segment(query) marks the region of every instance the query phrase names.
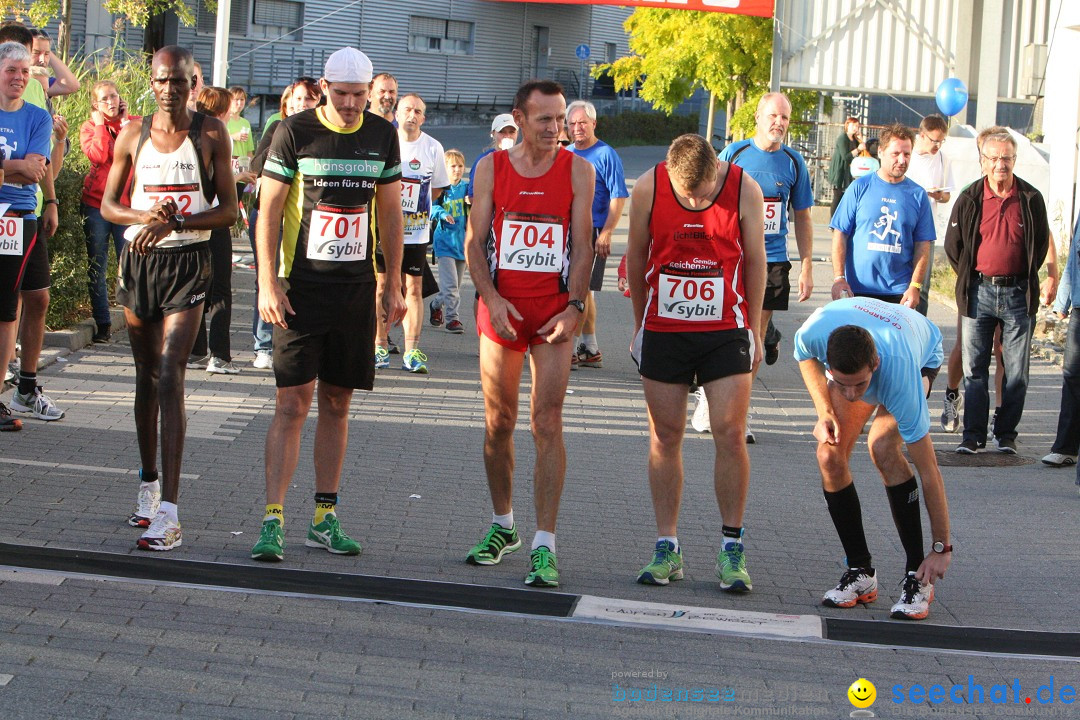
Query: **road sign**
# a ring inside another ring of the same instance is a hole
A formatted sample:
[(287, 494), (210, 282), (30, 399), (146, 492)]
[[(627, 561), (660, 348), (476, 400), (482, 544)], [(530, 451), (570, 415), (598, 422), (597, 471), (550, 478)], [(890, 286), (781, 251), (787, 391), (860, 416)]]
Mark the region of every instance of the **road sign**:
[(582, 44), (577, 46), (575, 52), (576, 57), (581, 60), (585, 60), (589, 58), (591, 53), (590, 48), (587, 44)]

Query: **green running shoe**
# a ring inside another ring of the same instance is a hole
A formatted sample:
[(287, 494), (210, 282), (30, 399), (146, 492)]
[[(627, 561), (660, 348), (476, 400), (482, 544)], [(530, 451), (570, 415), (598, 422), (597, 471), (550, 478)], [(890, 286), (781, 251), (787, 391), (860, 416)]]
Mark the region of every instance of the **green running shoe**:
[(343, 532), (340, 527), (339, 521), (334, 513), (328, 513), (323, 521), (317, 525), (313, 523), (310, 525), (305, 543), (306, 547), (321, 547), (334, 554), (347, 555), (360, 555), (362, 551), (361, 545)]
[(521, 548), (521, 542), (515, 526), (507, 529), (496, 523), (493, 523), (482, 540), (469, 551), (466, 557), (466, 563), (477, 565), (494, 565), (500, 562), (504, 554), (509, 554)]
[(716, 573), (720, 581), (721, 589), (728, 592), (747, 592), (753, 589), (751, 580), (746, 570), (744, 547), (742, 543), (734, 543), (717, 555)]
[(532, 570), (525, 577), (525, 584), (536, 587), (559, 587), (556, 555), (545, 546), (541, 546), (531, 551), (530, 557)]
[(285, 546), (282, 522), (276, 518), (266, 519), (262, 524), (259, 540), (252, 549), (251, 558), (262, 561), (283, 561), (283, 553)]
[(642, 584), (667, 585), (670, 580), (681, 580), (684, 576), (684, 567), (681, 552), (676, 552), (674, 544), (669, 541), (657, 541), (652, 561), (640, 571), (637, 582)]

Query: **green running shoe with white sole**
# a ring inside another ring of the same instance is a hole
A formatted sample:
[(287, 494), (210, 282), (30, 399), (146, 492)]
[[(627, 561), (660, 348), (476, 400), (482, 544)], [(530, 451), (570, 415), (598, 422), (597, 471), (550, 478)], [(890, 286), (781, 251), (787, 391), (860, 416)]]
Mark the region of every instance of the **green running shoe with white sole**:
[(321, 547), (334, 554), (345, 555), (360, 555), (362, 551), (361, 544), (352, 539), (341, 530), (336, 514), (328, 513), (323, 521), (317, 525), (313, 523), (310, 525), (305, 543), (306, 547)]
[(716, 573), (720, 581), (720, 588), (727, 592), (747, 592), (752, 590), (752, 584), (746, 568), (744, 547), (742, 543), (734, 543), (717, 555)]
[(285, 545), (282, 521), (276, 518), (266, 519), (262, 524), (259, 541), (254, 545), (251, 554), (252, 559), (263, 561), (282, 561)]
[(504, 555), (520, 549), (521, 543), (515, 526), (507, 529), (496, 523), (493, 523), (482, 540), (470, 550), (465, 558), (467, 563), (477, 565), (495, 565), (499, 563)]
[(669, 541), (657, 541), (655, 548), (654, 556), (651, 562), (640, 571), (637, 582), (642, 584), (667, 585), (670, 580), (681, 580), (684, 576), (684, 567), (681, 552), (677, 552), (673, 543)]
[(557, 564), (556, 554), (544, 545), (532, 550), (530, 555), (531, 569), (525, 579), (525, 584), (536, 587), (559, 587)]

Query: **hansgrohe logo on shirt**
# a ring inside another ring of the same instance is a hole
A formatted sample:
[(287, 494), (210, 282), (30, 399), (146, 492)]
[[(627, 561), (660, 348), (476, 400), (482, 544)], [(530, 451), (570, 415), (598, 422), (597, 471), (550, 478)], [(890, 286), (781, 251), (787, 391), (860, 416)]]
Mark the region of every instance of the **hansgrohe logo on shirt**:
[(346, 176), (381, 177), (386, 163), (382, 161), (347, 159), (301, 158), (298, 162), (298, 168), (305, 176)]

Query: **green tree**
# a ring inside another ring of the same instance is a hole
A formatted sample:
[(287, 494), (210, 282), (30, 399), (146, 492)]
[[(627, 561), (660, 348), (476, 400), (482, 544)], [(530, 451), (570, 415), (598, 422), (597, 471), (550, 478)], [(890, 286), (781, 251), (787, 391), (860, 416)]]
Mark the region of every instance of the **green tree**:
[(611, 73), (617, 90), (626, 90), (640, 82), (639, 96), (668, 114), (699, 87), (711, 92), (710, 111), (713, 97), (725, 102), (728, 119), (750, 95), (767, 90), (771, 61), (772, 39), (772, 19), (713, 12), (639, 8), (624, 22), (632, 54), (613, 63), (599, 66), (593, 71), (596, 75)]

